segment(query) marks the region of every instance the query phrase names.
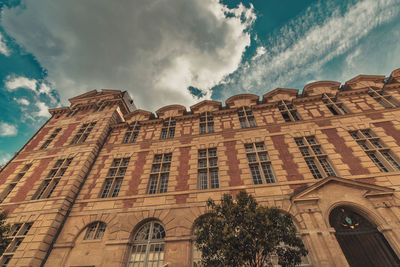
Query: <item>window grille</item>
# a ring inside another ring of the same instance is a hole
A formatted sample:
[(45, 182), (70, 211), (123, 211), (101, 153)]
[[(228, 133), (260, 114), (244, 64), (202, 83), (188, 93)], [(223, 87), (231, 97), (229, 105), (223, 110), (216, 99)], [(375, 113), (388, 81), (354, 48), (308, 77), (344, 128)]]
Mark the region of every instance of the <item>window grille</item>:
[(141, 127), (139, 122), (138, 121), (134, 121), (136, 122), (131, 123), (128, 128), (125, 134), (125, 136), (123, 142), (124, 143), (132, 143), (136, 142), (139, 132)]
[(9, 262), (10, 262), (14, 254), (18, 249), (26, 236), (33, 225), (33, 224), (34, 223), (31, 222), (27, 223), (22, 223), (14, 224), (11, 228), (9, 234), (8, 233), (7, 238), (9, 241), (9, 245), (8, 245), (0, 259), (0, 266), (4, 267), (9, 266)]
[(148, 194), (163, 193), (167, 192), (168, 183), (171, 161), (172, 157), (172, 153), (168, 153), (166, 154), (156, 154), (153, 161), (148, 188)]
[(278, 108), (282, 116), (286, 122), (296, 121), (301, 120), (300, 116), (299, 116), (297, 111), (294, 107), (294, 105), (283, 100), (282, 100), (278, 102)]
[(400, 165), (397, 159), (392, 153), (380, 140), (380, 138), (376, 137), (372, 132), (372, 131), (368, 129), (352, 131), (348, 132), (353, 138), (365, 152), (368, 156), (374, 163), (378, 167), (381, 172), (400, 171)]
[(166, 235), (164, 228), (161, 224), (155, 221), (150, 221), (143, 225), (139, 229), (135, 234), (133, 240), (128, 260), (128, 266), (155, 266), (159, 267), (163, 266), (164, 260), (164, 256), (165, 244), (164, 239)]
[(336, 176), (336, 174), (328, 159), (327, 155), (323, 151), (320, 145), (314, 136), (309, 136), (307, 137), (302, 137), (294, 139), (308, 167), (314, 178), (316, 179), (330, 176)]
[(200, 115), (200, 134), (211, 133), (215, 132), (214, 131), (214, 118), (211, 112), (205, 112)]
[(347, 114), (349, 113), (342, 103), (336, 97), (332, 97), (329, 95), (324, 93), (322, 96), (322, 100), (323, 102), (327, 107), (333, 115), (342, 115)]
[(160, 139), (162, 139), (173, 138), (175, 134), (175, 130), (176, 122), (175, 118), (171, 117), (170, 117), (166, 119), (165, 119), (162, 127)]
[(384, 107), (387, 108), (393, 108), (398, 107), (400, 106), (399, 102), (385, 92), (384, 91), (383, 89), (374, 89), (370, 87), (369, 86), (368, 93), (373, 99)]
[(66, 159), (57, 160), (57, 161), (47, 176), (44, 180), (36, 193), (33, 198), (34, 199), (39, 199), (50, 198), (51, 195), (55, 189), (61, 178), (64, 174), (71, 163), (73, 159), (72, 158), (68, 158)]
[(56, 128), (58, 129), (55, 129), (51, 135), (49, 137), (43, 144), (40, 149), (42, 150), (43, 149), (47, 148), (48, 146), (53, 140), (61, 130), (61, 128)]
[(92, 122), (90, 123), (86, 123), (82, 125), (78, 132), (74, 137), (71, 143), (72, 144), (76, 144), (85, 142), (85, 141), (89, 135), (93, 128), (96, 124), (96, 122)]
[(204, 149), (198, 150), (198, 188), (201, 189), (215, 188), (219, 188), (218, 162), (217, 153), (217, 148), (210, 148), (208, 149)]
[(3, 202), (12, 191), (20, 180), (26, 173), (30, 168), (33, 165), (31, 164), (26, 164), (16, 176), (13, 180), (8, 186), (2, 194), (0, 199), (0, 203)]
[(273, 183), (275, 182), (275, 179), (270, 160), (264, 144), (264, 143), (261, 142), (257, 143), (251, 143), (245, 144), (245, 149), (248, 161), (254, 184)]
[(242, 107), (238, 109), (239, 123), (240, 121), (241, 128), (257, 127), (256, 122), (251, 109), (250, 107)]
[(84, 240), (94, 240), (101, 239), (103, 236), (105, 232), (106, 228), (106, 224), (102, 222), (93, 222), (95, 223), (91, 223), (87, 228), (84, 238)]
[(106, 178), (105, 182), (101, 191), (100, 198), (115, 197), (117, 197), (119, 193), (122, 184), (123, 178), (126, 172), (128, 164), (129, 164), (130, 158), (117, 158), (115, 159), (114, 159), (111, 167), (110, 168)]

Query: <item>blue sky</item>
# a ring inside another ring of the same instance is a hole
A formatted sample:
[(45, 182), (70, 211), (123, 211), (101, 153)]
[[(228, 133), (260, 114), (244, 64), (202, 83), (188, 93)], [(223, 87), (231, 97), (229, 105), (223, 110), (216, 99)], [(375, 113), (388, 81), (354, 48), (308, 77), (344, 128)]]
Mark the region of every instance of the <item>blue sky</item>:
[(390, 75), (391, 71), (400, 67), (400, 0), (352, 0), (348, 1), (286, 0), (274, 1), (256, 0), (252, 1), (222, 0), (170, 0), (166, 1), (124, 0), (112, 1), (100, 0), (65, 1), (57, 0), (9, 0), (0, 2), (0, 165), (10, 159), (49, 117), (47, 109), (67, 105), (67, 99), (93, 89), (119, 89), (129, 91), (138, 108), (154, 111), (165, 105), (179, 103), (187, 107), (203, 99), (225, 100), (232, 95), (246, 92), (261, 95), (278, 87), (302, 89), (309, 82), (320, 80), (331, 80), (343, 82), (359, 74), (369, 74)]

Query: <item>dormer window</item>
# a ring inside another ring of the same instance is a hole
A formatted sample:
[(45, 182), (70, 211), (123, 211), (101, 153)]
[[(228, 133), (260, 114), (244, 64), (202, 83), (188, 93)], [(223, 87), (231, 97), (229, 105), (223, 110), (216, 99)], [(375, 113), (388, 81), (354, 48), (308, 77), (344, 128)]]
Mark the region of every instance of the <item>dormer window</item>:
[(175, 132), (176, 121), (174, 117), (170, 117), (166, 119), (165, 119), (163, 123), (163, 127), (162, 127), (160, 139), (174, 138)]
[(251, 109), (250, 107), (242, 107), (238, 109), (238, 114), (241, 127), (244, 128), (256, 127), (257, 125)]
[(300, 116), (299, 116), (297, 111), (294, 107), (294, 105), (283, 100), (280, 100), (278, 104), (278, 108), (282, 116), (286, 122), (298, 121), (301, 120)]

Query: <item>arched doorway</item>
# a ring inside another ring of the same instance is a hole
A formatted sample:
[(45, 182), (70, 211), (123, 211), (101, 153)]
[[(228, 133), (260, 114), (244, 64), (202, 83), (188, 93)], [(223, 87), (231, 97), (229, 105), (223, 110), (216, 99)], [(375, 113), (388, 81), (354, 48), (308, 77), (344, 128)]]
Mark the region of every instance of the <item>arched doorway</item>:
[(376, 226), (358, 213), (353, 208), (341, 206), (332, 210), (329, 217), (330, 225), (335, 228), (336, 232), (335, 235), (348, 262), (351, 267), (384, 266), (400, 266), (400, 260), (391, 247), (383, 235), (377, 230)]

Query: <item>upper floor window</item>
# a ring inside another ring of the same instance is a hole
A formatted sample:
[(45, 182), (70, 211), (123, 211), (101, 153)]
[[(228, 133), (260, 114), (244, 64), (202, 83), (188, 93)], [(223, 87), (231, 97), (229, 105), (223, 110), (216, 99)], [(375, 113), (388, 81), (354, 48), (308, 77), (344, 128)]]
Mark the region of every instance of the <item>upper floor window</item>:
[(214, 131), (214, 118), (211, 112), (205, 112), (200, 114), (200, 134), (209, 133), (213, 133)]
[(347, 114), (349, 113), (342, 103), (336, 97), (332, 97), (327, 94), (324, 93), (322, 97), (322, 100), (323, 102), (327, 107), (333, 115), (342, 115)]
[(263, 141), (258, 143), (251, 143), (245, 144), (245, 148), (253, 181), (254, 184), (273, 183), (275, 182), (275, 179), (270, 160)]
[(68, 158), (66, 159), (62, 159), (58, 160), (50, 171), (46, 178), (44, 180), (34, 196), (33, 195), (33, 199), (38, 199), (49, 198), (55, 189), (61, 178), (64, 174), (71, 163), (73, 159), (72, 158)]
[(85, 142), (85, 141), (89, 135), (93, 128), (96, 124), (96, 122), (92, 122), (90, 123), (86, 123), (82, 125), (78, 132), (74, 137), (71, 143), (72, 144), (76, 144)]
[(308, 167), (314, 178), (321, 178), (329, 176), (336, 176), (336, 174), (328, 159), (327, 155), (323, 151), (320, 144), (319, 144), (314, 136), (303, 137), (295, 138), (295, 141)]
[(134, 121), (136, 122), (131, 123), (128, 128), (125, 134), (124, 141), (123, 139), (123, 143), (132, 143), (136, 142), (140, 129), (140, 124), (138, 121)]
[(380, 170), (382, 172), (396, 171), (400, 171), (400, 165), (397, 159), (387, 147), (381, 142), (379, 138), (374, 135), (371, 130), (367, 129), (362, 130), (358, 130), (349, 132), (353, 138), (360, 146), (374, 163)]
[(173, 138), (175, 134), (175, 130), (176, 122), (175, 118), (171, 117), (169, 117), (163, 121), (163, 125), (162, 127), (160, 139)]
[(257, 127), (256, 122), (252, 112), (252, 109), (249, 107), (242, 107), (238, 109), (238, 113), (240, 124), (242, 128)]
[(107, 175), (106, 179), (101, 192), (100, 197), (101, 198), (113, 197), (117, 197), (119, 193), (122, 184), (123, 178), (126, 172), (128, 164), (129, 164), (130, 158), (117, 158), (115, 159), (114, 159), (112, 164)]
[(84, 238), (84, 240), (92, 240), (101, 239), (103, 236), (105, 232), (106, 228), (106, 224), (102, 222), (93, 222), (95, 223), (91, 223), (87, 228)]
[(282, 100), (278, 102), (278, 108), (282, 116), (286, 122), (296, 121), (301, 120), (300, 116), (299, 116), (297, 111), (294, 107), (294, 105), (283, 100)]
[(399, 107), (400, 105), (393, 97), (385, 93), (383, 89), (373, 89), (370, 87), (369, 86), (368, 93), (369, 95), (385, 108), (390, 108)]
[(26, 236), (33, 225), (33, 224), (34, 223), (30, 222), (28, 223), (21, 223), (15, 224), (11, 227), (10, 231), (7, 236), (8, 242), (9, 240), (9, 245), (8, 245), (0, 259), (0, 263), (1, 267), (10, 266), (9, 263), (17, 250), (20, 246)]
[(218, 164), (217, 148), (210, 148), (208, 149), (204, 149), (198, 150), (198, 188), (201, 189), (215, 188), (219, 188)]
[(58, 129), (55, 129), (49, 137), (43, 144), (40, 149), (43, 149), (47, 148), (50, 143), (51, 143), (61, 130), (61, 128), (56, 128)]
[(168, 153), (166, 154), (156, 154), (153, 161), (148, 188), (148, 193), (151, 194), (159, 193), (163, 193), (167, 192), (168, 183), (170, 168), (172, 157), (172, 153)]
[(20, 180), (26, 173), (30, 168), (33, 165), (31, 164), (26, 164), (16, 176), (13, 180), (7, 187), (3, 193), (1, 195), (0, 199), (0, 203), (3, 202), (12, 191)]

